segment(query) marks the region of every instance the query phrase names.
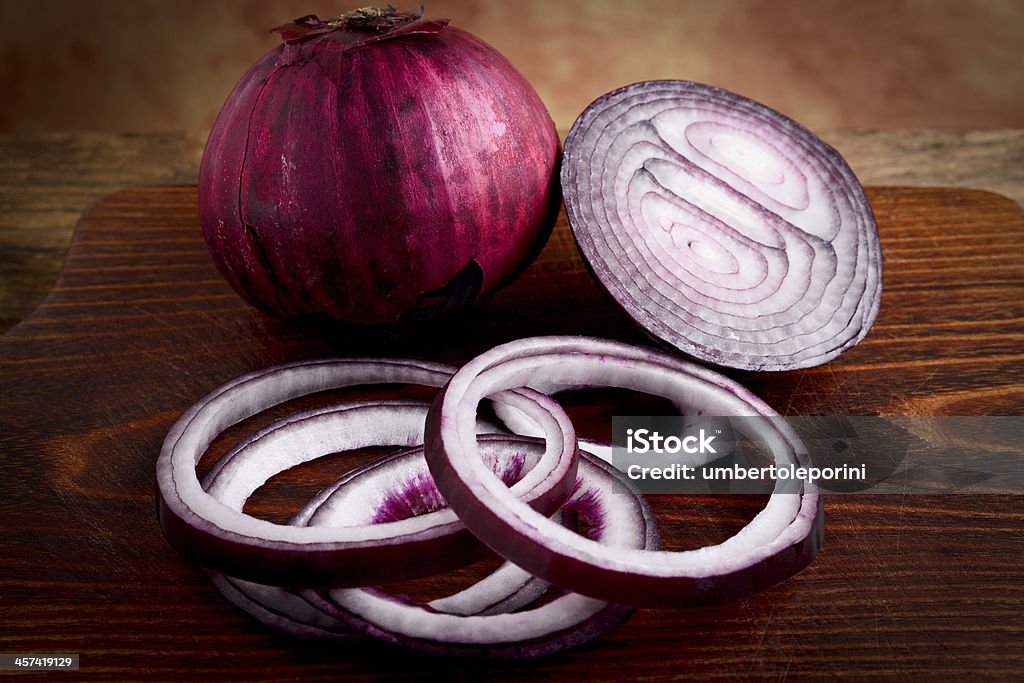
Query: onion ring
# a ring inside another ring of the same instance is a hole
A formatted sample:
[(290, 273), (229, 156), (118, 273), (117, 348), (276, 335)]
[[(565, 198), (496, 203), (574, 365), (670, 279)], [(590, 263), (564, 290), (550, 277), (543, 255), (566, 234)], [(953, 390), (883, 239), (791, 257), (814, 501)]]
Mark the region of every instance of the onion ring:
[(505, 558), (562, 588), (605, 600), (638, 606), (685, 606), (739, 599), (778, 583), (810, 564), (823, 540), (823, 514), (816, 488), (807, 484), (800, 494), (773, 494), (765, 508), (743, 530), (722, 544), (685, 552), (614, 550), (561, 529), (517, 500), (482, 463), (472, 429), (478, 403), (493, 393), (528, 384), (537, 376), (562, 385), (593, 386), (597, 382), (663, 396), (678, 404), (698, 406), (708, 414), (726, 416), (762, 416), (761, 435), (778, 463), (801, 460), (807, 453), (799, 439), (769, 406), (740, 385), (710, 370), (652, 351), (610, 341), (579, 337), (540, 337), (508, 343), (480, 355), (459, 370), (434, 401), (426, 423), (426, 457), (437, 486), (470, 531)]
[[(287, 417), (250, 436), (218, 460), (204, 479), (204, 489), (218, 500), (240, 510), (262, 481), (291, 463), (295, 443), (307, 443), (323, 434), (315, 449), (304, 453), (306, 459), (316, 457), (343, 445), (347, 411), (374, 411), (382, 420), (397, 410), (413, 410), (421, 425), (430, 404), (399, 401), (363, 401), (318, 408)], [(333, 526), (394, 523), (405, 517), (393, 510), (381, 520), (381, 511), (374, 506), (400, 484), (407, 489), (417, 483), (420, 495), (417, 507), (429, 510), (428, 515), (446, 506), (430, 482), (421, 481), (427, 474), (421, 448), (413, 452), (422, 464), (421, 471), (397, 464), (397, 456), (385, 458), (350, 472), (316, 495), (288, 524), (305, 527), (311, 518), (330, 517)], [(290, 589), (248, 581), (205, 570), (213, 585), (232, 604), (262, 623), (293, 636), (308, 639), (347, 639), (358, 635), (346, 622), (323, 613)], [(547, 583), (506, 562), (489, 576), (468, 589), (428, 603), (431, 610), (464, 615), (499, 613), (525, 607), (548, 589)], [(536, 448), (502, 460), (491, 459), (492, 467), (501, 468), (503, 480), (515, 487), (526, 472), (535, 475), (541, 456)], [(420, 519), (437, 529), (447, 522), (439, 517), (455, 517), (449, 513)], [(387, 490), (379, 483), (382, 478), (390, 484)], [(482, 429), (497, 429), (486, 423), (480, 423)], [(525, 489), (528, 497), (538, 491)]]
[[(228, 426), (284, 401), (324, 390), (370, 383), (415, 383), (438, 387), (448, 379), (453, 369), (438, 364), (415, 361), (353, 359), (301, 362), (253, 372), (222, 385), (185, 412), (170, 430), (157, 461), (158, 514), (166, 539), (181, 553), (204, 566), (235, 577), (272, 585), (313, 586), (353, 586), (416, 578), (463, 565), (477, 555), (476, 544), (466, 534), (436, 533), (436, 529), (411, 524), (410, 534), (400, 537), (381, 537), (380, 525), (344, 528), (303, 527), (275, 524), (249, 516), (223, 503), (202, 488), (194, 468), (213, 439)], [(542, 461), (551, 464), (526, 477), (543, 479), (526, 483), (538, 487), (534, 503), (549, 515), (567, 498), (576, 474), (576, 438), (570, 421), (555, 401), (527, 389), (494, 397), (530, 413), (545, 425), (547, 446)], [(361, 420), (372, 409), (366, 406), (347, 412), (359, 434), (341, 442), (345, 450), (373, 444), (414, 445), (422, 442), (423, 419), (417, 420), (415, 409), (396, 409), (385, 421)], [(294, 444), (286, 460), (295, 465), (311, 457), (302, 451), (307, 444)], [(402, 562), (401, 558), (414, 548), (429, 559), (421, 563)], [(259, 485), (257, 477), (246, 480), (252, 491)]]
[[(324, 612), (379, 639), (436, 654), (483, 655), (504, 658), (538, 657), (575, 647), (602, 636), (625, 621), (635, 609), (570, 593), (562, 594), (545, 604), (513, 613), (508, 605), (492, 611), (461, 609), (458, 615), (438, 611), (438, 600), (425, 607), (374, 589), (333, 589), (329, 591), (303, 590), (301, 595)], [(657, 525), (647, 503), (612, 466), (582, 451), (575, 490), (562, 509), (580, 512), (590, 523), (590, 535), (594, 541), (616, 549), (654, 550), (658, 547)], [(418, 486), (433, 487), (421, 449), (414, 449), (384, 459), (387, 464), (401, 470)], [(525, 448), (541, 450), (538, 441), (491, 436), (481, 438), (480, 443), (491, 462), (496, 452), (510, 459)], [(332, 513), (327, 504), (320, 504), (319, 509), (309, 515), (308, 523), (338, 524), (347, 522), (345, 514)], [(366, 485), (403, 495), (386, 478), (383, 485), (373, 482)], [(483, 595), (479, 584), (452, 598), (458, 599), (474, 590)], [(314, 501), (304, 511), (319, 507)], [(373, 471), (358, 475), (373, 477)], [(495, 579), (494, 573), (484, 581)]]

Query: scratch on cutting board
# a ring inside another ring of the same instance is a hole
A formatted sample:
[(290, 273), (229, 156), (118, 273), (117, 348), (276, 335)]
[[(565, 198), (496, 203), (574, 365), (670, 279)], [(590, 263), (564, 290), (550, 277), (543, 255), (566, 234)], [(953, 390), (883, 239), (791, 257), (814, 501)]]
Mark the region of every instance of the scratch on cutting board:
[(773, 607), (769, 614), (767, 619), (762, 628), (758, 642), (749, 664), (746, 674), (749, 677), (754, 665), (758, 660), (758, 656), (762, 650), (770, 626), (774, 618), (777, 607)]
[(781, 414), (784, 415), (790, 415), (793, 404), (800, 388), (807, 374), (806, 368), (800, 371), (795, 384), (789, 394), (789, 398), (785, 408)]

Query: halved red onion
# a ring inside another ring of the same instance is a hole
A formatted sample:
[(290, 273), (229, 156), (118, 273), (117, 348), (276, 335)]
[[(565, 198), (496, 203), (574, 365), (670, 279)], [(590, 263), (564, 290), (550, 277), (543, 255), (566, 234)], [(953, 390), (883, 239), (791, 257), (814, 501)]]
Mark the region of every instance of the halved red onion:
[[(538, 657), (584, 644), (609, 632), (627, 619), (635, 609), (567, 592), (544, 604), (513, 613), (518, 604), (486, 605), (493, 595), (509, 594), (519, 597), (518, 585), (525, 573), (514, 567), (501, 576), (502, 569), (460, 594), (422, 606), (375, 589), (304, 590), (301, 595), (322, 611), (377, 638), (436, 654), (469, 654), (508, 658)], [(658, 547), (656, 523), (646, 502), (613, 467), (586, 453), (582, 453), (574, 492), (562, 509), (578, 512), (590, 523), (589, 534), (593, 541), (614, 549), (652, 550)], [(349, 493), (306, 508), (318, 508), (309, 517), (309, 524), (349, 524), (353, 510), (365, 509), (365, 493), (371, 493), (385, 508), (410, 498), (431, 500), (437, 493), (420, 448), (384, 459), (384, 466), (361, 472), (362, 486), (337, 489)], [(488, 463), (522, 460), (524, 451), (538, 454), (543, 446), (535, 441), (498, 436), (481, 437), (481, 451)], [(402, 471), (402, 482), (388, 475), (388, 470)], [(513, 590), (501, 584), (512, 579)]]
[(773, 494), (765, 507), (744, 529), (723, 543), (693, 551), (667, 552), (612, 548), (561, 529), (517, 499), (485, 466), (478, 453), (474, 426), (478, 402), (499, 391), (527, 385), (539, 377), (562, 386), (591, 387), (598, 383), (645, 392), (719, 416), (761, 416), (757, 437), (768, 448), (779, 465), (802, 461), (807, 452), (796, 434), (765, 403), (738, 384), (710, 370), (649, 350), (605, 340), (577, 337), (541, 337), (507, 343), (477, 357), (459, 370), (434, 401), (427, 420), (425, 440), (428, 464), (439, 490), (466, 526), (496, 552), (534, 574), (568, 590), (619, 603), (640, 606), (694, 605), (742, 598), (784, 580), (810, 564), (823, 540), (822, 510), (815, 487), (806, 486), (801, 494)]
[[(228, 426), (285, 401), (319, 391), (370, 383), (414, 383), (438, 386), (450, 377), (451, 367), (417, 361), (355, 359), (301, 362), (249, 373), (218, 388), (183, 414), (166, 437), (157, 465), (158, 510), (165, 537), (179, 552), (204, 566), (234, 576), (266, 584), (300, 586), (355, 586), (421, 577), (466, 564), (479, 555), (477, 543), (452, 520), (438, 524), (414, 520), (389, 531), (376, 524), (345, 528), (299, 527), (272, 523), (241, 513), (242, 490), (250, 493), (274, 473), (326, 453), (381, 444), (412, 446), (422, 442), (422, 410), (398, 404), (383, 417), (367, 404), (343, 412), (348, 428), (337, 434), (319, 434), (330, 441), (333, 450), (317, 450), (318, 436), (307, 442), (289, 441), (273, 466), (256, 471), (232, 470), (236, 475), (244, 471), (233, 489), (224, 493), (227, 505), (203, 489), (196, 474), (196, 464), (215, 437)], [(509, 403), (545, 425), (546, 449), (541, 464), (518, 484), (535, 492), (532, 502), (549, 515), (568, 495), (576, 474), (576, 438), (570, 421), (558, 404), (541, 394), (525, 390), (495, 396), (496, 400)], [(404, 562), (411, 552), (423, 557), (422, 562)], [(242, 460), (234, 459), (219, 472), (238, 467)]]
[(882, 256), (873, 213), (858, 180), (840, 154), (807, 129), (768, 107), (720, 88), (684, 81), (653, 81), (634, 84), (608, 93), (591, 104), (575, 122), (566, 141), (561, 178), (568, 218), (580, 249), (600, 284), (646, 332), (692, 356), (719, 365), (754, 370), (783, 370), (813, 366), (831, 360), (863, 339), (877, 316), (881, 300)]

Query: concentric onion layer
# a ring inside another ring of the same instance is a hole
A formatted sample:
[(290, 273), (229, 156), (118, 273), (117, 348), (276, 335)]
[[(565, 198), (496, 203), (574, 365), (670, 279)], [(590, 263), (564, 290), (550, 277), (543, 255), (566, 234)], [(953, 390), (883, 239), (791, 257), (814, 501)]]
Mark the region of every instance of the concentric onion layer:
[(654, 81), (634, 84), (601, 96), (577, 119), (566, 141), (561, 177), (568, 218), (579, 247), (600, 283), (634, 320), (650, 334), (699, 359), (726, 366), (754, 370), (782, 370), (813, 366), (829, 361), (864, 338), (878, 314), (881, 299), (882, 256), (873, 213), (858, 180), (839, 153), (798, 123), (759, 103), (718, 88), (685, 81)]
[[(393, 383), (441, 386), (451, 375), (451, 367), (416, 361), (350, 359), (295, 363), (250, 373), (220, 387), (186, 411), (169, 432), (157, 462), (158, 511), (165, 536), (179, 552), (205, 566), (232, 576), (268, 584), (312, 587), (369, 585), (426, 576), (467, 564), (480, 555), (480, 546), (453, 521), (412, 519), (398, 523), (402, 528), (382, 531), (382, 525), (368, 524), (346, 527), (297, 527), (272, 523), (243, 513), (240, 505), (260, 485), (276, 473), (328, 453), (379, 445), (415, 446), (423, 442), (423, 407), (397, 403), (384, 412), (372, 405), (356, 405), (342, 412), (334, 430), (316, 430), (303, 439), (283, 439), (277, 458), (247, 468), (247, 457), (233, 457), (217, 470), (218, 479), (211, 487), (227, 482), (228, 490), (213, 494), (202, 489), (195, 466), (214, 438), (229, 426), (280, 403), (312, 393), (361, 384)], [(558, 404), (537, 392), (522, 390), (497, 396), (544, 425), (546, 449), (539, 463), (516, 485), (533, 493), (530, 502), (549, 515), (568, 497), (576, 475), (576, 438), (570, 421)], [(270, 428), (260, 437), (274, 443), (278, 429)], [(299, 415), (299, 419), (332, 420), (325, 415)], [(416, 563), (405, 561), (413, 554), (422, 559)]]
[(474, 427), (478, 403), (492, 394), (528, 384), (537, 375), (563, 387), (603, 385), (636, 390), (667, 398), (682, 406), (720, 416), (760, 416), (754, 436), (769, 449), (777, 464), (804, 463), (807, 453), (798, 436), (766, 404), (737, 383), (706, 369), (662, 354), (619, 343), (580, 337), (548, 337), (522, 340), (499, 346), (471, 361), (456, 373), (432, 404), (426, 427), (426, 453), (431, 473), (449, 505), (474, 534), (501, 555), (534, 574), (568, 590), (601, 599), (639, 606), (682, 606), (739, 599), (784, 580), (810, 563), (821, 545), (823, 530), (821, 505), (815, 488), (807, 485), (800, 494), (773, 494), (765, 507), (744, 529), (723, 543), (691, 551), (669, 552), (610, 547), (562, 529), (518, 500), (483, 463), (478, 452)]

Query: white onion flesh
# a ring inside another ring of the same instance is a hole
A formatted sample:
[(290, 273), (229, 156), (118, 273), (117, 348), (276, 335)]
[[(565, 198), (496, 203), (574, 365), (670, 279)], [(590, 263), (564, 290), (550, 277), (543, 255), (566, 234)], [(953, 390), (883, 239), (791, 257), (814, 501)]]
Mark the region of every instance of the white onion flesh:
[[(286, 587), (269, 586), (206, 571), (214, 586), (228, 601), (262, 623), (293, 636), (310, 639), (347, 640), (366, 632), (411, 647), (435, 651), (450, 637), (437, 638), (446, 631), (433, 615), (441, 613), (463, 617), (478, 617), (515, 611), (532, 603), (548, 589), (548, 584), (507, 562), (482, 580), (459, 592), (430, 602), (424, 607), (408, 605), (408, 601), (383, 594), (380, 590), (352, 589), (335, 593), (344, 598), (326, 610), (314, 606), (323, 601), (314, 592), (305, 597)], [(381, 459), (344, 476), (312, 498), (290, 521), (289, 525), (350, 526), (375, 524), (384, 535), (400, 536), (405, 519), (430, 522), (425, 526), (459, 525), (434, 488), (420, 448)], [(428, 405), (394, 401), (371, 401), (331, 406), (289, 416), (246, 439), (217, 462), (205, 479), (204, 488), (217, 499), (239, 510), (267, 477), (290, 462), (295, 444), (317, 443), (309, 455), (314, 458), (334, 451), (342, 440), (356, 438), (346, 434), (353, 426), (345, 422), (348, 414), (373, 410), (377, 419), (386, 419), (397, 410), (417, 410), (421, 425)], [(634, 610), (587, 599), (563, 602), (558, 614), (571, 616), (555, 630), (542, 618), (524, 620), (535, 625), (531, 636), (495, 644), (480, 638), (460, 644), (460, 650), (484, 649), (489, 653), (505, 652), (505, 656), (535, 656), (541, 646), (546, 653), (581, 644), (621, 624)], [(486, 459), (512, 488), (530, 496), (529, 479), (537, 480), (544, 453), (543, 443), (493, 435), (481, 437)], [(374, 610), (358, 615), (344, 611), (347, 602), (386, 606), (382, 613), (413, 611), (412, 619), (423, 625), (419, 629), (434, 636), (428, 642), (383, 630)], [(388, 512), (396, 500), (410, 500), (425, 513), (406, 517), (403, 510)], [(641, 498), (632, 505), (646, 513), (642, 527), (652, 534), (653, 521)], [(391, 521), (376, 521), (382, 514)], [(573, 496), (580, 496), (578, 483)], [(618, 501), (624, 510), (627, 501)]]

